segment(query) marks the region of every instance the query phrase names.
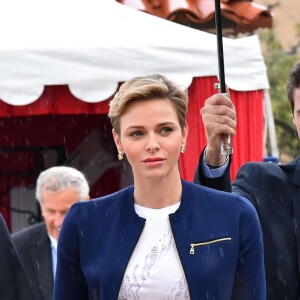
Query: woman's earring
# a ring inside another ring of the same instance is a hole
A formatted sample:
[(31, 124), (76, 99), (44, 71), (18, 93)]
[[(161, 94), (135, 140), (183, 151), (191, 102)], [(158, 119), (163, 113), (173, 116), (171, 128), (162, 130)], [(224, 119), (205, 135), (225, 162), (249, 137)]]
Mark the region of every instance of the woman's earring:
[(123, 160), (123, 154), (121, 150), (118, 150), (118, 160)]
[(182, 144), (181, 147), (180, 152), (183, 153), (184, 153), (186, 149), (185, 144)]

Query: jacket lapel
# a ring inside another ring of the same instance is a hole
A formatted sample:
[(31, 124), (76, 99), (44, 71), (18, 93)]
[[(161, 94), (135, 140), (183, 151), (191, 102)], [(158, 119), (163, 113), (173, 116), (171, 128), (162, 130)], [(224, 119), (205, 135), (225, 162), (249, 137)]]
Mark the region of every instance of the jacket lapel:
[[(31, 258), (33, 262), (35, 272), (38, 280), (39, 286), (45, 300), (49, 300), (52, 299), (53, 291), (53, 282), (52, 257), (51, 251), (50, 240), (48, 236), (45, 227), (45, 229), (40, 231), (35, 243), (33, 247), (32, 256)], [(49, 299), (49, 294), (51, 296)]]

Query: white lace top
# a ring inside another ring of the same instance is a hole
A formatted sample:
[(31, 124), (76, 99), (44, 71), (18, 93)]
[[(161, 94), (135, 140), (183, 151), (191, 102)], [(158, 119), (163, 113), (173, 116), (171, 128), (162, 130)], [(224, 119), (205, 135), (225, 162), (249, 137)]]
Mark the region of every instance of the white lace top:
[(135, 204), (136, 213), (141, 217), (146, 218), (146, 223), (137, 245), (131, 257), (125, 272), (119, 295), (119, 300), (129, 300), (133, 299), (152, 300), (186, 300), (190, 299), (186, 280), (173, 237), (169, 219), (169, 215), (177, 210), (180, 204), (180, 203), (161, 209), (152, 209), (143, 207)]

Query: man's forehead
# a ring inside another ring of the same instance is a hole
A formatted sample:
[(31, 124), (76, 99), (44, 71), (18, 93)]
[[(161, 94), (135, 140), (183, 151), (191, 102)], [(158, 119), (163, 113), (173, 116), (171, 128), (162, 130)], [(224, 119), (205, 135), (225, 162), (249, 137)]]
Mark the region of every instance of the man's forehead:
[(75, 202), (80, 200), (80, 195), (77, 190), (73, 187), (67, 187), (69, 188), (60, 189), (55, 191), (46, 188), (42, 189), (42, 194), (41, 192), (42, 198), (42, 202), (44, 202), (49, 199), (52, 202), (51, 200), (55, 201), (55, 199), (59, 199), (60, 201), (64, 200), (72, 202)]

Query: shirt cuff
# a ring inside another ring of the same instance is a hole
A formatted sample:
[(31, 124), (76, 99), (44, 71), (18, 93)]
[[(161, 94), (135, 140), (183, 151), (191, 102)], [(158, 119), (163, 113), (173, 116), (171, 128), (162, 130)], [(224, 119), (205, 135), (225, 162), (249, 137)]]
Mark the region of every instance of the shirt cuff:
[(217, 168), (211, 169), (207, 164), (204, 159), (204, 155), (201, 161), (201, 166), (203, 170), (203, 175), (208, 178), (214, 178), (221, 177), (223, 174), (224, 176), (225, 171), (228, 166), (229, 160), (228, 160), (221, 166)]

